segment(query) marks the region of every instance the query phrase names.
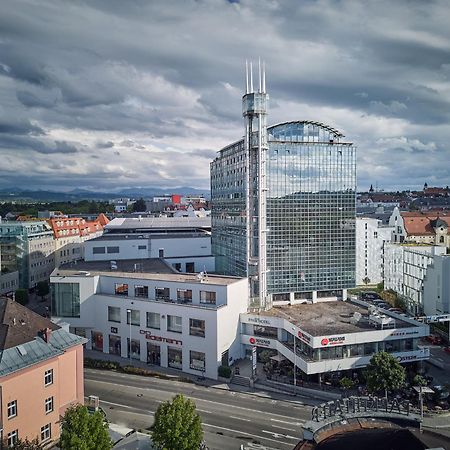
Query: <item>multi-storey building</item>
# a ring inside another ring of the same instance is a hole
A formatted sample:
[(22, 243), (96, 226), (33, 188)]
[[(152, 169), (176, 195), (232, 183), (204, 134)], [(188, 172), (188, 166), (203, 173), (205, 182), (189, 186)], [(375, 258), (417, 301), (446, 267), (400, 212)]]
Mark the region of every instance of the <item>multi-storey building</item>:
[(54, 256), (55, 244), (53, 237), (53, 233), (49, 224), (45, 221), (36, 220), (28, 222), (0, 222), (0, 244), (1, 264), (11, 272), (18, 270), (19, 274), (19, 286), (22, 288), (34, 288), (39, 281), (45, 281), (49, 279), (51, 273), (55, 266)]
[(212, 247), (216, 260), (216, 268), (219, 273), (249, 277), (251, 302), (254, 307), (267, 308), (274, 302), (298, 302), (308, 300), (346, 298), (346, 289), (355, 285), (355, 225), (356, 153), (354, 145), (344, 140), (340, 132), (319, 122), (305, 121), (288, 122), (270, 127), (266, 126), (268, 96), (265, 90), (263, 73), (258, 92), (254, 91), (251, 80), (247, 82), (247, 91), (243, 98), (243, 112), (245, 124), (245, 138), (221, 149), (211, 165), (212, 227)]
[(10, 299), (0, 298), (0, 345), (1, 357), (0, 366), (1, 418), (2, 439), (11, 447), (19, 439), (37, 439), (45, 448), (50, 447), (58, 440), (60, 433), (60, 420), (66, 409), (73, 404), (84, 403), (83, 366), (83, 345), (87, 340), (70, 333)]
[[(94, 350), (148, 363), (181, 370), (188, 373), (202, 375), (216, 379), (218, 366), (231, 364), (242, 356), (239, 329), (239, 315), (247, 310), (248, 286), (247, 278), (242, 278), (208, 275), (181, 274), (159, 259), (140, 260), (117, 260), (113, 266), (109, 261), (81, 262), (75, 267), (69, 265), (58, 267), (52, 275), (52, 314), (55, 319), (60, 318), (69, 323), (72, 331), (89, 339), (88, 348)], [(136, 263), (141, 268), (136, 273)]]
[(384, 253), (385, 243), (391, 241), (393, 227), (383, 226), (381, 221), (373, 218), (357, 217), (356, 222), (356, 285), (374, 285), (383, 281), (384, 269)]
[[(408, 310), (414, 314), (423, 314), (425, 310), (429, 311), (435, 305), (437, 300), (434, 296), (433, 290), (424, 291), (424, 280), (426, 279), (429, 268), (433, 267), (433, 273), (437, 274), (434, 262), (437, 255), (445, 255), (446, 251), (445, 247), (426, 245), (402, 244), (388, 243), (385, 245), (384, 268), (384, 285), (385, 289), (391, 289), (401, 295), (405, 302)], [(450, 274), (441, 273), (442, 277), (450, 277)]]

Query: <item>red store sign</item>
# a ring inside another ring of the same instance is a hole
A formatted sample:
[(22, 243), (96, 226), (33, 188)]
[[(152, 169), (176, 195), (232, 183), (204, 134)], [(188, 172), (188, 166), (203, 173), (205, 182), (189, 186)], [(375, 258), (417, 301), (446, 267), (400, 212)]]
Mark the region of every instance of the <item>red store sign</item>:
[(345, 342), (345, 336), (340, 336), (336, 337), (324, 338), (321, 340), (321, 345), (324, 346), (333, 345), (337, 345), (341, 344)]
[(249, 339), (249, 343), (252, 345), (254, 345), (262, 347), (270, 347), (271, 345), (270, 340), (266, 339), (251, 337)]
[(182, 345), (182, 341), (180, 340), (173, 339), (154, 335), (149, 331), (145, 330), (140, 330), (140, 334), (143, 334), (146, 339), (155, 341), (164, 342), (171, 344)]

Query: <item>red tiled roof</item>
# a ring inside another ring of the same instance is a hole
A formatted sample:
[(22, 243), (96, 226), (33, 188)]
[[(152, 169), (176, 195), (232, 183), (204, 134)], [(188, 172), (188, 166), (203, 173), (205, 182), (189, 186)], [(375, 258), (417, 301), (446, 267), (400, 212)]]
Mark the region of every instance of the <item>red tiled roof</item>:
[(450, 212), (446, 211), (429, 211), (425, 213), (419, 212), (402, 212), (401, 215), (403, 219), (405, 228), (408, 235), (434, 235), (435, 233), (434, 229), (431, 222), (439, 218), (445, 222), (450, 228)]

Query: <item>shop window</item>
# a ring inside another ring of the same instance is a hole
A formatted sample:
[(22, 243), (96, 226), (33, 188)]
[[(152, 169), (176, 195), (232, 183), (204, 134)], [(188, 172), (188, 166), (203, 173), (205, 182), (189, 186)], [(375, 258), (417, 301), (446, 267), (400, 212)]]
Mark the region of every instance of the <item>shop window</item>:
[(147, 343), (147, 363), (150, 364), (160, 366), (161, 364), (161, 350), (159, 345), (148, 342)]
[(205, 337), (205, 320), (193, 319), (191, 317), (190, 322), (190, 335), (194, 336)]
[(177, 289), (177, 301), (181, 302), (182, 303), (192, 303), (192, 290)]
[(91, 342), (92, 350), (100, 351), (103, 352), (103, 334), (100, 332), (91, 331), (91, 338), (92, 336)]
[(191, 369), (200, 371), (204, 372), (205, 370), (205, 353), (194, 351), (190, 351), (190, 367)]
[(182, 317), (178, 316), (167, 315), (167, 331), (170, 331), (178, 333), (182, 333)]
[(278, 335), (278, 329), (274, 327), (270, 327), (254, 325), (254, 329), (253, 334), (256, 336), (267, 337), (274, 338), (276, 339)]
[(182, 350), (177, 348), (172, 347), (168, 347), (168, 365), (169, 367), (177, 369), (182, 370)]
[[(140, 360), (140, 341), (135, 339), (131, 339), (131, 357), (133, 359)], [(130, 359), (130, 339), (128, 338), (127, 337), (128, 356)]]
[(121, 321), (121, 309), (120, 307), (116, 307), (108, 306), (108, 321), (113, 322), (120, 323)]
[(208, 291), (200, 291), (200, 303), (207, 304), (211, 304), (215, 305), (216, 303), (216, 292)]
[(128, 284), (120, 283), (116, 283), (115, 286), (115, 294), (117, 295), (128, 296)]
[(146, 298), (148, 298), (148, 286), (136, 285), (135, 288), (135, 297)]
[(121, 356), (121, 337), (119, 336), (113, 335), (109, 335), (109, 353), (114, 355)]

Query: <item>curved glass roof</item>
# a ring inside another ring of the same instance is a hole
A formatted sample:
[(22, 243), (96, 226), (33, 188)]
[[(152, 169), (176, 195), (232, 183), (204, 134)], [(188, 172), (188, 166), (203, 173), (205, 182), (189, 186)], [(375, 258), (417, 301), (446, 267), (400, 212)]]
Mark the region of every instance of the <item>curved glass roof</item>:
[(269, 141), (276, 141), (327, 142), (344, 137), (344, 135), (337, 130), (320, 122), (312, 121), (293, 121), (291, 122), (287, 122), (268, 127)]

